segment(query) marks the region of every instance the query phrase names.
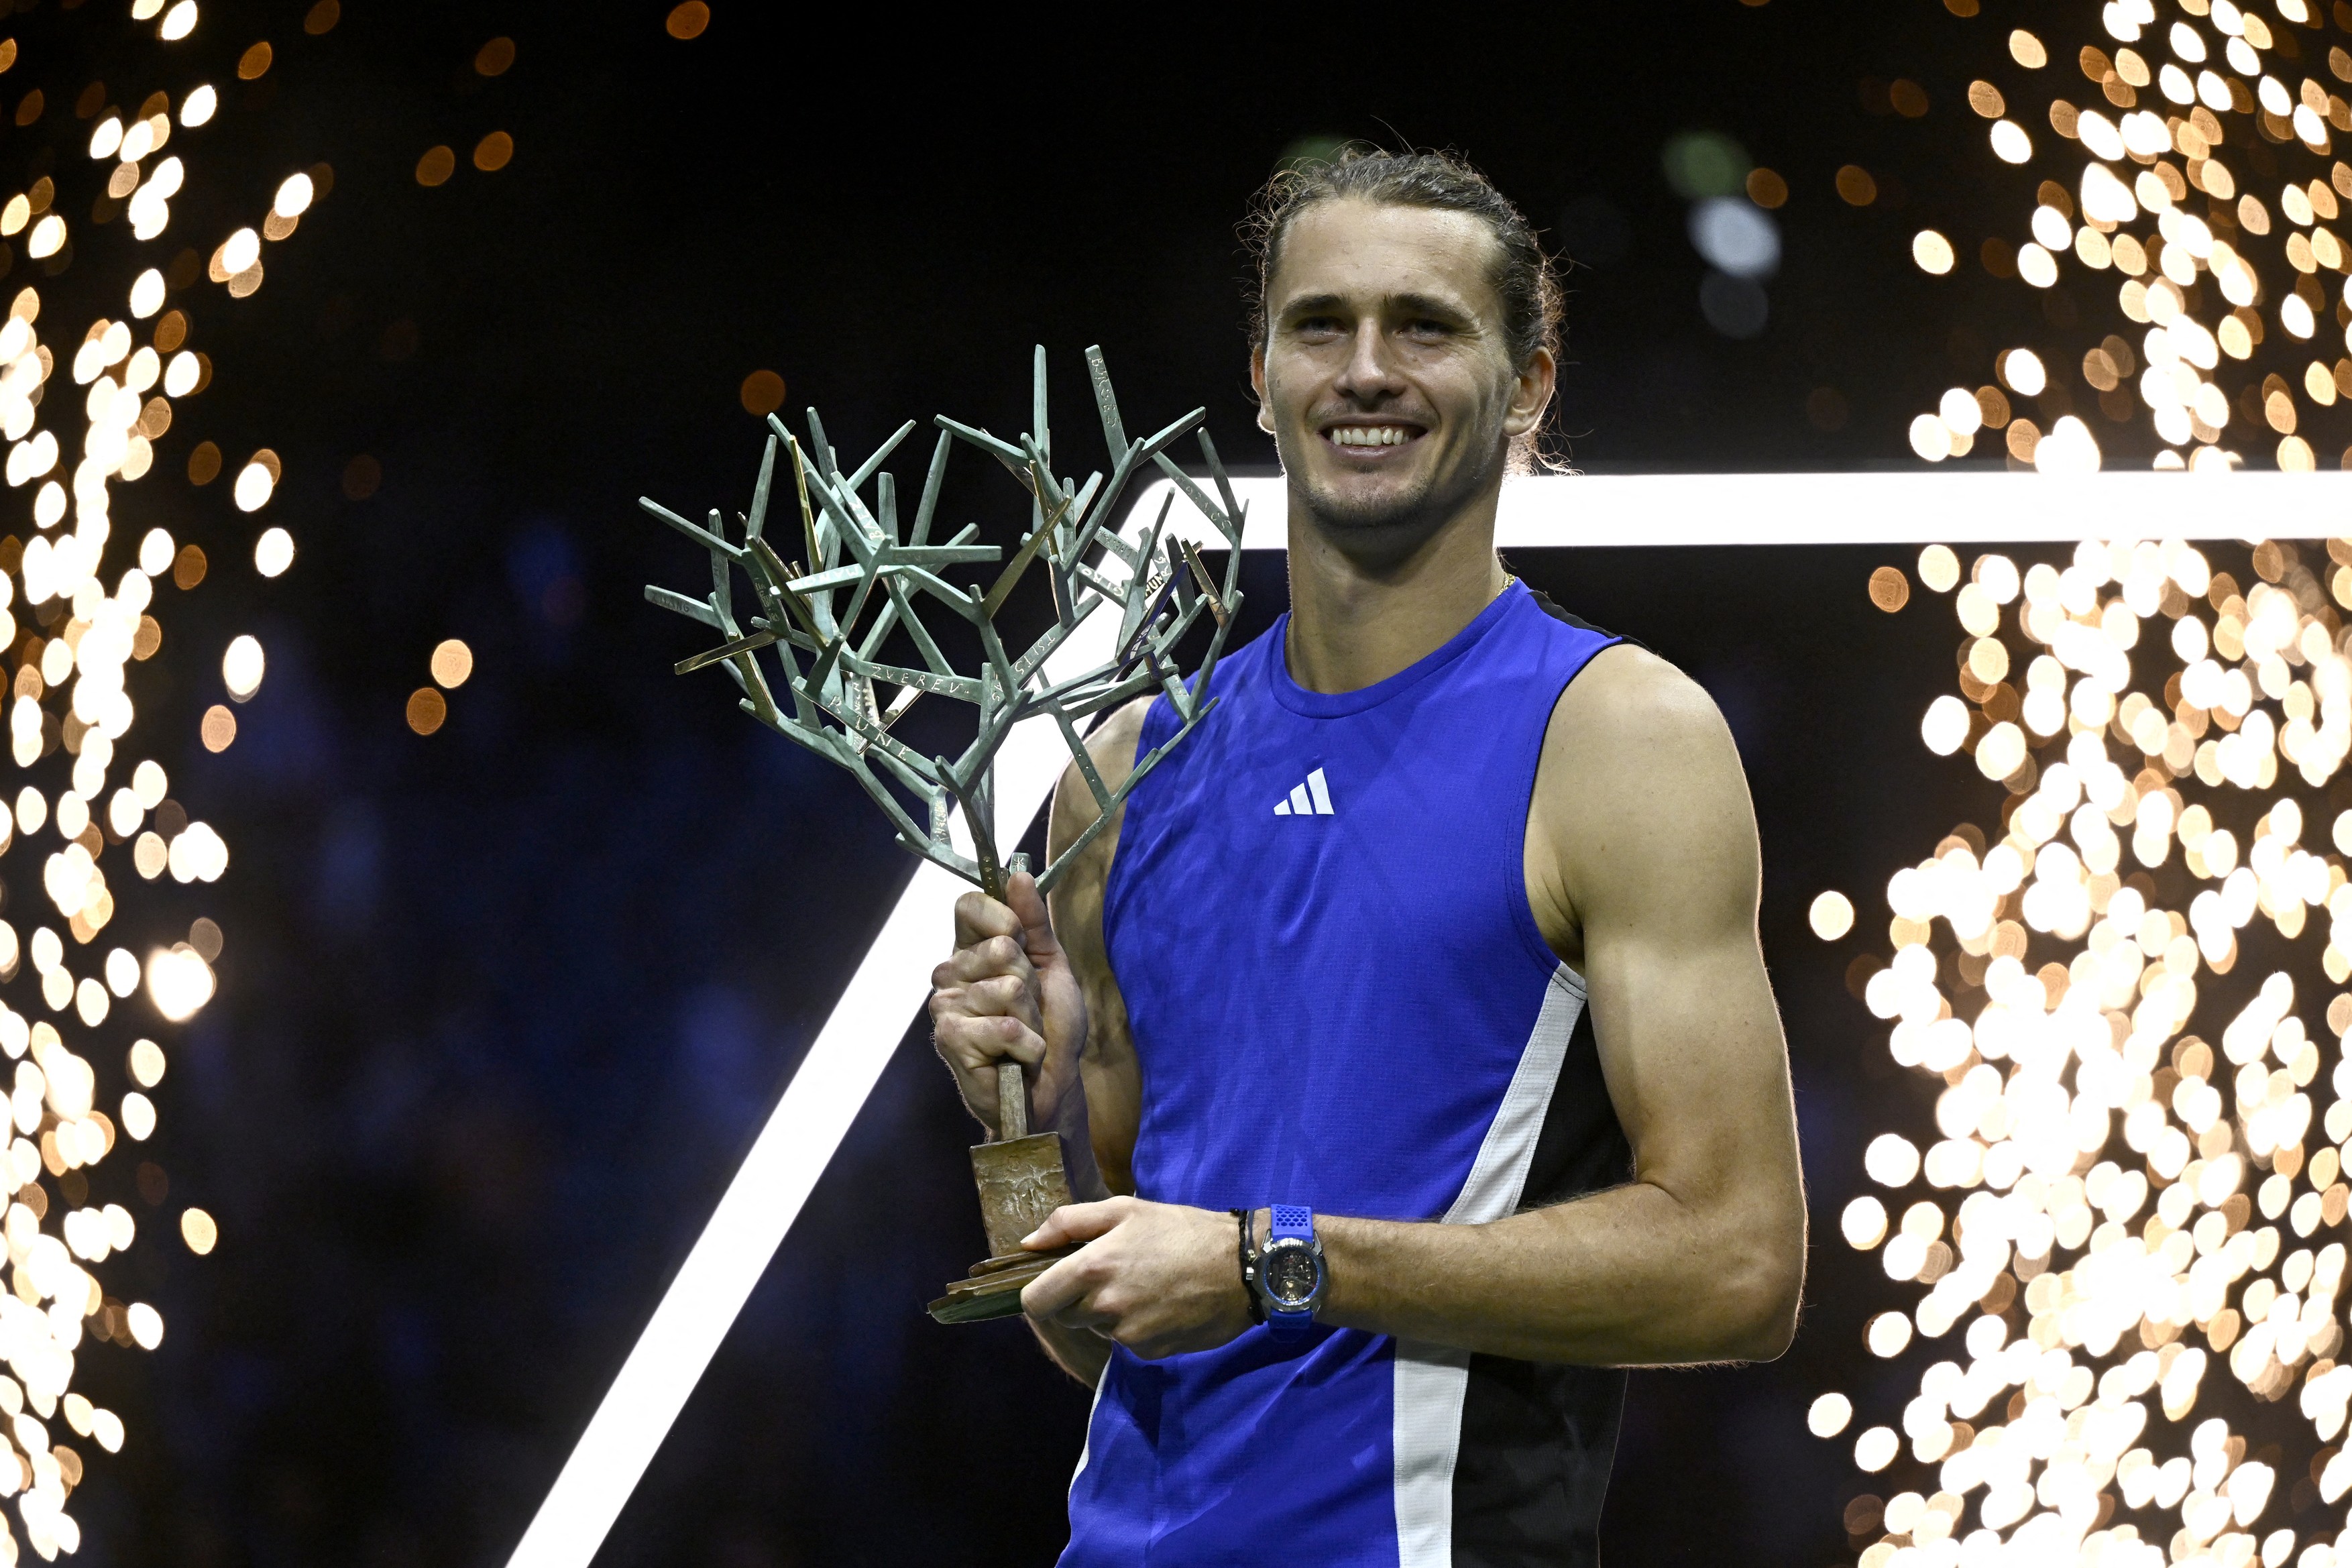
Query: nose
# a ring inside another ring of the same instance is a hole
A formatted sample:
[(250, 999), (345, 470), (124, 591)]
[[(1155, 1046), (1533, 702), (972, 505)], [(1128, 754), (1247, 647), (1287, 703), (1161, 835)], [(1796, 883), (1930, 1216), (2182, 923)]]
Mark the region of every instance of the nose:
[(1392, 362), (1391, 350), (1379, 319), (1368, 312), (1356, 325), (1348, 359), (1334, 389), (1360, 407), (1372, 407), (1402, 393), (1403, 385)]

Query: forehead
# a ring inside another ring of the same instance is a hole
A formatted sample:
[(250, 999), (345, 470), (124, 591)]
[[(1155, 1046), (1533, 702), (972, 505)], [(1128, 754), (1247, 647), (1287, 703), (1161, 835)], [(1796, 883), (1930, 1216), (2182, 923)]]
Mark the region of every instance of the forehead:
[(1481, 219), (1459, 212), (1341, 199), (1318, 203), (1298, 215), (1284, 232), (1267, 292), (1268, 313), (1279, 316), (1288, 300), (1329, 296), (1370, 301), (1405, 294), (1454, 300), (1474, 314), (1491, 314), (1499, 305), (1490, 277), (1496, 240)]

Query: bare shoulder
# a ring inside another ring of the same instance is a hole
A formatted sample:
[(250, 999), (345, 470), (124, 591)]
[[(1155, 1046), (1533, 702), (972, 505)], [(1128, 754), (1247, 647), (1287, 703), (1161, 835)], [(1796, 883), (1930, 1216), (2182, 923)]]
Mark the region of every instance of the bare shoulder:
[(1622, 644), (1601, 652), (1559, 696), (1548, 726), (1537, 785), (1537, 799), (1571, 797), (1584, 813), (1617, 805), (1654, 812), (1662, 791), (1672, 795), (1727, 794), (1747, 810), (1747, 790), (1736, 745), (1718, 708), (1702, 687), (1670, 662), (1641, 647)]
[(1556, 752), (1577, 752), (1594, 763), (1641, 765), (1646, 753), (1731, 745), (1731, 736), (1717, 707), (1702, 687), (1668, 660), (1630, 643), (1603, 649), (1561, 693), (1547, 732), (1545, 765), (1549, 772)]
[(1580, 942), (1584, 924), (1610, 910), (1669, 899), (1751, 906), (1759, 873), (1753, 812), (1736, 743), (1720, 712), (1704, 689), (1668, 661), (1637, 647), (1621, 645), (1601, 652), (1559, 697), (1549, 724), (1530, 811), (1528, 849), (1530, 889), (1548, 936), (1574, 930)]

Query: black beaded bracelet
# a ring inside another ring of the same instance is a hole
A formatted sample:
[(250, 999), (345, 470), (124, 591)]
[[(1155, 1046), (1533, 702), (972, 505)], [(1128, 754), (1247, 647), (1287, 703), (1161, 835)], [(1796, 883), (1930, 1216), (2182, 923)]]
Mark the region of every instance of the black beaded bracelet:
[(1256, 1258), (1253, 1235), (1253, 1215), (1251, 1210), (1237, 1208), (1231, 1211), (1238, 1224), (1238, 1254), (1241, 1277), (1252, 1322), (1263, 1325), (1265, 1321), (1264, 1306), (1255, 1286)]

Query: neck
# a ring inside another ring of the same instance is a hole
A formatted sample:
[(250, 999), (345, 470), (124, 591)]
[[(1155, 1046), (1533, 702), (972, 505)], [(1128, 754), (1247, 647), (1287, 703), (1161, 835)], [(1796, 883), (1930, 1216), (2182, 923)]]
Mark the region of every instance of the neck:
[(1403, 670), (1448, 642), (1503, 591), (1509, 582), (1493, 545), (1501, 476), (1496, 476), (1433, 529), (1421, 524), (1385, 537), (1378, 531), (1334, 529), (1317, 518), (1295, 487), (1290, 497), (1288, 532), (1291, 604), (1285, 656), (1293, 679), (1312, 692), (1339, 693), (1366, 688)]

